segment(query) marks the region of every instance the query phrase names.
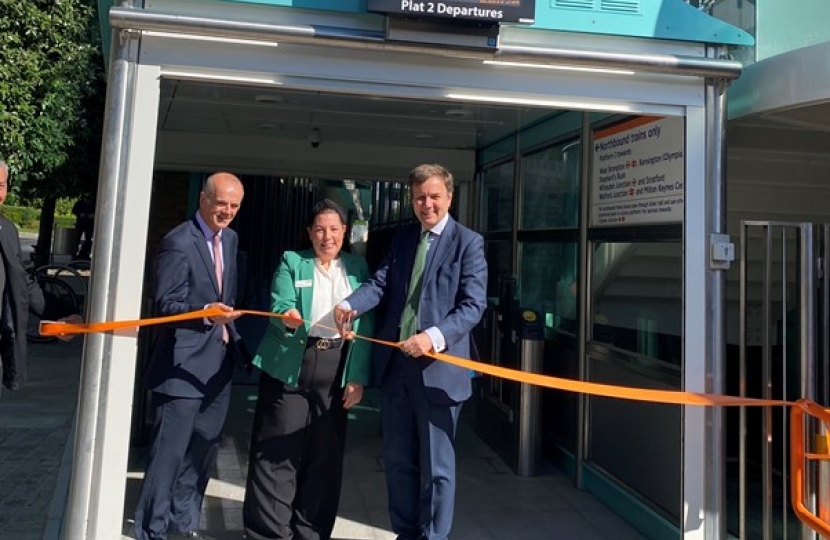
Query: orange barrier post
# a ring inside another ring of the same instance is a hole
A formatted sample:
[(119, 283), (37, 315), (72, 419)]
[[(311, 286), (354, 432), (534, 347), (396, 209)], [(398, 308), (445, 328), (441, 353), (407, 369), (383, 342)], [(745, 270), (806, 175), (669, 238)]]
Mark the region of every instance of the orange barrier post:
[(830, 423), (830, 413), (813, 401), (801, 399), (791, 408), (791, 469), (790, 473), (791, 489), (791, 504), (797, 517), (814, 531), (826, 538), (830, 538), (830, 524), (811, 511), (805, 500), (807, 489), (811, 484), (808, 480), (807, 473), (810, 468), (809, 463), (817, 461), (830, 461), (830, 456), (827, 452), (827, 445), (817, 441), (818, 452), (807, 452), (806, 429), (807, 423), (811, 417), (821, 421), (825, 427)]

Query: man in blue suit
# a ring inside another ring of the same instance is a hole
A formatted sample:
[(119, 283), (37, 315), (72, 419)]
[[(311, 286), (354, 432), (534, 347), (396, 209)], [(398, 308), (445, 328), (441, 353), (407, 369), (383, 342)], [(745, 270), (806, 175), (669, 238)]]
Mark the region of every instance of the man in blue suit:
[(233, 365), (231, 350), (239, 338), (233, 322), (240, 314), (233, 312), (237, 277), (236, 270), (237, 234), (228, 227), (239, 209), (244, 193), (242, 184), (236, 176), (228, 173), (216, 173), (208, 178), (200, 195), (199, 208), (191, 219), (170, 231), (162, 241), (155, 260), (155, 301), (159, 316), (171, 316), (211, 307), (219, 308), (225, 314), (207, 319), (194, 319), (164, 326), (161, 330), (144, 378), (145, 385), (152, 390), (154, 425), (149, 459), (135, 516), (136, 536), (138, 540), (192, 539), (207, 538), (198, 532), (202, 502), (211, 469), (217, 456), (221, 432), (228, 408)]
[(335, 318), (343, 331), (343, 322), (384, 302), (387, 316), (377, 329), (376, 338), (400, 343), (400, 350), (376, 345), (373, 357), (373, 378), (382, 388), (381, 422), (383, 433), (383, 455), (386, 474), (391, 525), (399, 540), (445, 540), (450, 533), (455, 500), (455, 436), (461, 405), (471, 394), (470, 374), (467, 370), (423, 356), (431, 351), (470, 358), (470, 332), (479, 323), (486, 306), (487, 269), (482, 237), (453, 220), (448, 214), (453, 194), (453, 177), (446, 168), (435, 164), (425, 164), (415, 168), (408, 177), (414, 212), (419, 223), (403, 227), (394, 236), (389, 252), (374, 275), (335, 309)]

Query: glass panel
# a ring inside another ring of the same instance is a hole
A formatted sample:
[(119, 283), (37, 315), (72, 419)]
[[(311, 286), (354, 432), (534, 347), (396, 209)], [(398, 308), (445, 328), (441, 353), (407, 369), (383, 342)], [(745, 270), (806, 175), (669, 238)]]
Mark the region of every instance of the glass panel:
[(546, 338), (557, 329), (571, 334), (576, 334), (577, 322), (577, 287), (578, 245), (574, 242), (561, 243), (547, 242), (522, 242), (519, 247), (521, 265), (519, 287), (520, 307), (533, 309), (539, 312), (544, 321)]
[(548, 148), (522, 158), (523, 195), (521, 228), (525, 230), (531, 229), (574, 228), (578, 227), (580, 158), (580, 145), (578, 141), (572, 141)]
[(413, 218), (409, 189), (407, 184), (396, 182), (392, 182), (380, 181), (375, 183), (373, 188), (371, 216), (370, 222), (373, 227), (377, 226), (394, 224), (404, 220)]
[(483, 193), (482, 222), (484, 231), (510, 231), (513, 227), (514, 203), (514, 165), (512, 161), (487, 170), (483, 173)]
[(486, 243), (486, 257), (488, 265), (488, 285), (487, 296), (493, 300), (492, 303), (497, 304), (503, 287), (512, 274), (512, 256), (511, 241), (490, 241)]
[(598, 243), (595, 248), (593, 270), (593, 340), (672, 363), (679, 366), (681, 361), (683, 272), (682, 243), (621, 243)]
[[(679, 521), (679, 511), (683, 508), (681, 496), (682, 444), (682, 407), (593, 397), (588, 400), (589, 433), (587, 459), (648, 502), (650, 506), (676, 527)], [(622, 358), (626, 354), (612, 355), (603, 359), (594, 358), (589, 354), (589, 371), (592, 382), (658, 390), (676, 390), (679, 386), (679, 377), (676, 383), (658, 381), (650, 374), (641, 372)]]

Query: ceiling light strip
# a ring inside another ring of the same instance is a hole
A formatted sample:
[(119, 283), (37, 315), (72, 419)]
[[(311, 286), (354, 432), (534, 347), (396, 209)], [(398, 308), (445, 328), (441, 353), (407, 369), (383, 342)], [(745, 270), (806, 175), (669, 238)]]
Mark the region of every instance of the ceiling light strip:
[(250, 83), (259, 85), (272, 86), (280, 86), (284, 84), (273, 75), (256, 75), (252, 74), (243, 76), (233, 73), (214, 71), (182, 70), (175, 68), (169, 68), (162, 66), (160, 73), (162, 77), (185, 80), (208, 81)]
[(628, 105), (616, 103), (606, 103), (586, 101), (541, 99), (493, 95), (486, 95), (459, 93), (450, 93), (445, 96), (450, 99), (468, 102), (474, 102), (539, 107), (546, 107), (562, 109), (629, 113), (634, 112), (634, 109)]

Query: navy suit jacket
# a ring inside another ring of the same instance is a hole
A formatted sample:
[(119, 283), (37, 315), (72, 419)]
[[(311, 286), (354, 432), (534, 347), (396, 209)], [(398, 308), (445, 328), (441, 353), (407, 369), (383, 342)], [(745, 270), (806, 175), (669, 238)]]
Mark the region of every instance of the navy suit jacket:
[[(236, 260), (238, 238), (234, 230), (225, 229), (221, 235), (224, 265), (222, 294), (220, 294), (212, 258), (205, 238), (194, 215), (192, 219), (171, 230), (162, 241), (155, 259), (155, 303), (158, 316), (170, 316), (202, 309), (209, 303), (220, 301), (233, 307), (235, 301), (237, 277)], [(232, 379), (233, 363), (226, 355), (220, 326), (211, 324), (203, 318), (165, 325), (161, 328), (144, 379), (145, 385), (152, 390), (172, 396), (187, 397), (201, 397), (215, 395)], [(231, 343), (239, 339), (233, 321), (227, 325)]]
[[(440, 330), (446, 340), (446, 354), (470, 359), (470, 332), (479, 323), (486, 306), (487, 263), (485, 258), (483, 237), (449, 218), (443, 233), (434, 239), (430, 246), (424, 271), (418, 314), (420, 331), (435, 326)], [(354, 310), (361, 314), (384, 302), (386, 306), (386, 316), (383, 321), (376, 320), (376, 334), (379, 339), (398, 342), (400, 324), (421, 227), (419, 222), (399, 229), (393, 238), (389, 251), (373, 276), (346, 299)], [(470, 374), (468, 370), (425, 357), (421, 359), (423, 382), (430, 400), (435, 403), (462, 402), (471, 396)], [(380, 385), (393, 350), (389, 346), (376, 345), (373, 354), (373, 382)]]

